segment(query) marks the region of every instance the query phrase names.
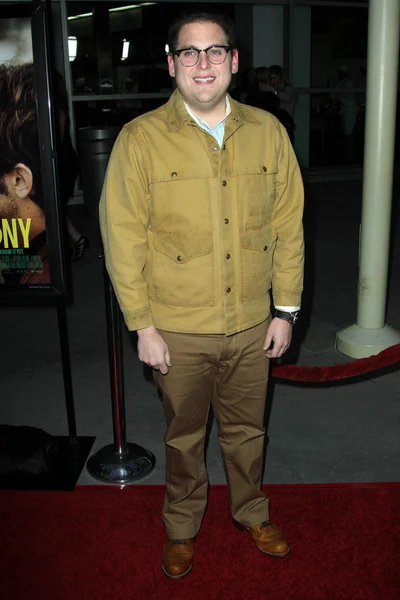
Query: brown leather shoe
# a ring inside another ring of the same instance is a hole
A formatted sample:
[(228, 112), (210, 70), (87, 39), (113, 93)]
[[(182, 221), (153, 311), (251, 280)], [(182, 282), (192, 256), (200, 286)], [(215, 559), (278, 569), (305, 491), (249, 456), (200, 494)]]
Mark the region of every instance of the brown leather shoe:
[(241, 526), (240, 528), (249, 532), (255, 542), (258, 549), (262, 552), (271, 556), (280, 557), (286, 556), (290, 551), (288, 543), (284, 535), (280, 532), (278, 528), (269, 521), (265, 521), (252, 527), (245, 527)]
[(189, 573), (192, 568), (194, 553), (194, 538), (188, 539), (167, 539), (164, 548), (162, 559), (162, 568), (164, 572), (168, 577), (176, 579), (183, 577)]

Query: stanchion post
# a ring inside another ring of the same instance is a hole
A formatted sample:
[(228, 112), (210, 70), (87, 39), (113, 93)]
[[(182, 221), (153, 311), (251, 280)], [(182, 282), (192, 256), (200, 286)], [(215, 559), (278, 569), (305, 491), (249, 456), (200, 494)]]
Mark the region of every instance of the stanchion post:
[(125, 451), (126, 441), (126, 421), (124, 384), (123, 361), (123, 353), (121, 331), (121, 322), (120, 311), (118, 306), (110, 279), (104, 268), (104, 277), (106, 304), (106, 316), (110, 378), (112, 405), (113, 427), (115, 451), (120, 455)]
[(123, 484), (131, 483), (149, 475), (154, 469), (156, 461), (154, 455), (149, 451), (136, 444), (126, 441), (126, 422), (123, 365), (123, 355), (121, 331), (121, 314), (111, 281), (104, 266), (104, 275), (106, 310), (108, 348), (114, 439), (114, 444), (108, 445), (102, 448), (89, 458), (87, 465), (87, 469), (90, 475), (96, 479), (106, 483)]
[(70, 350), (69, 346), (67, 320), (66, 313), (66, 307), (64, 303), (57, 306), (57, 311), (59, 334), (62, 363), (63, 377), (68, 428), (69, 438), (69, 442), (72, 446), (77, 444), (77, 436), (75, 410), (74, 406), (73, 389), (71, 369)]

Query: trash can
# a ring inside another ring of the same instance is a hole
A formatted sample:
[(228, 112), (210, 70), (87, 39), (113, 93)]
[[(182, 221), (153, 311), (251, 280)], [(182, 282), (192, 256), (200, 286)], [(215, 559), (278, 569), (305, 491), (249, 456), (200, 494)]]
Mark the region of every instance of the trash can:
[(120, 125), (119, 126), (85, 127), (78, 130), (79, 155), (80, 159), (81, 175), (81, 180), (85, 212), (90, 217), (98, 218), (98, 207), (105, 175), (110, 154), (115, 141), (121, 129)]

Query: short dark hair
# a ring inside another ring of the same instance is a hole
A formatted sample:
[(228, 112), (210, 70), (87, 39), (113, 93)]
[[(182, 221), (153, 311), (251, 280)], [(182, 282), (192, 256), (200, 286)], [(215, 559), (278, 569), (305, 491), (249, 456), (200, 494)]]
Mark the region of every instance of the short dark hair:
[(33, 179), (33, 189), (29, 196), (36, 203), (41, 207), (42, 201), (42, 190), (37, 113), (37, 98), (35, 72), (34, 66), (31, 62), (21, 65), (0, 65), (0, 181), (4, 175), (12, 172), (16, 164), (23, 163), (31, 170)]
[(268, 69), (269, 73), (275, 75), (279, 76), (279, 75), (283, 76), (284, 75), (284, 71), (282, 67), (279, 65), (271, 65)]
[(237, 48), (237, 38), (235, 25), (231, 17), (225, 14), (202, 12), (192, 12), (186, 11), (178, 16), (171, 24), (168, 31), (168, 41), (169, 51), (173, 52), (177, 49), (177, 45), (180, 32), (183, 26), (194, 23), (212, 23), (218, 25), (223, 31), (227, 39), (227, 44), (233, 48)]

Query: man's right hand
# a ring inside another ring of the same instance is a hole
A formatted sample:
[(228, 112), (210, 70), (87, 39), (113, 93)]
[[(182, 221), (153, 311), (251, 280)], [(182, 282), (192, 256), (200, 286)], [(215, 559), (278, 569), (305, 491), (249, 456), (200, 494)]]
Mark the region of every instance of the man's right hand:
[(139, 359), (146, 364), (156, 370), (159, 370), (164, 375), (168, 373), (168, 367), (172, 367), (169, 351), (167, 345), (154, 326), (151, 326), (137, 331), (138, 337), (138, 351)]

